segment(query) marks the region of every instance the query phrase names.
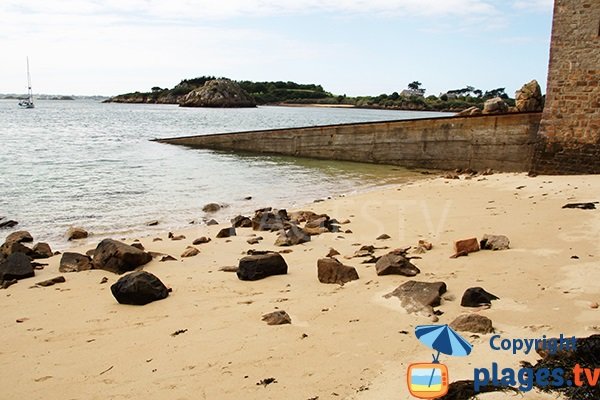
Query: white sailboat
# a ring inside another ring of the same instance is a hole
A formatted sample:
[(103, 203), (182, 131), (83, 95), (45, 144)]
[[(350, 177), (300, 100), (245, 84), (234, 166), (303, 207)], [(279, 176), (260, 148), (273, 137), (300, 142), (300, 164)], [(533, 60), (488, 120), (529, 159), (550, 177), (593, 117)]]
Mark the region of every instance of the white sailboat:
[(29, 68), (29, 60), (27, 56), (27, 69), (28, 91), (28, 97), (29, 98), (22, 100), (18, 103), (20, 107), (25, 108), (30, 108), (28, 109), (34, 108), (33, 96), (32, 89), (30, 73)]

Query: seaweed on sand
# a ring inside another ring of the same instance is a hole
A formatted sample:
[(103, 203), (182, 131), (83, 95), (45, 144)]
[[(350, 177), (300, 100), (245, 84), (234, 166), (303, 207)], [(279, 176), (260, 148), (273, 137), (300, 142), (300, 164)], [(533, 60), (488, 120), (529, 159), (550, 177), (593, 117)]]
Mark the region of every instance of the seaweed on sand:
[(563, 369), (565, 384), (559, 387), (549, 385), (546, 387), (537, 387), (543, 391), (560, 393), (570, 400), (596, 400), (600, 399), (600, 381), (593, 386), (587, 383), (585, 374), (582, 374), (583, 386), (568, 386), (568, 382), (574, 382), (574, 376), (573, 369), (577, 364), (582, 368), (586, 368), (591, 369), (591, 375), (594, 376), (595, 369), (600, 368), (600, 334), (596, 334), (585, 338), (576, 338), (576, 350), (560, 350), (554, 354), (542, 350), (538, 350), (538, 354), (543, 357), (535, 365), (525, 362), (521, 362), (522, 367), (532, 368), (534, 373), (543, 367), (552, 370), (558, 368)]
[(460, 380), (451, 383), (447, 394), (438, 400), (467, 400), (476, 398), (477, 395), (481, 393), (492, 392), (503, 392), (512, 391), (515, 393), (519, 393), (518, 389), (506, 386), (498, 386), (488, 385), (479, 387), (479, 392), (475, 392), (473, 380)]

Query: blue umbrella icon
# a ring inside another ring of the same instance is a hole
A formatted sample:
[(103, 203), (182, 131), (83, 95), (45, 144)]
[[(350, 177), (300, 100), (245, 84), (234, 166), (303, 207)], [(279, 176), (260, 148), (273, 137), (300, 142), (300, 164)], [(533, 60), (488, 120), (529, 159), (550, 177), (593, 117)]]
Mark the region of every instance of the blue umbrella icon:
[[(423, 325), (415, 327), (415, 333), (418, 339), (424, 344), (437, 351), (437, 355), (433, 355), (433, 363), (439, 363), (439, 359), (440, 353), (453, 356), (465, 356), (469, 355), (472, 349), (472, 345), (455, 331), (447, 325)], [(430, 387), (433, 377), (433, 373), (429, 383)]]

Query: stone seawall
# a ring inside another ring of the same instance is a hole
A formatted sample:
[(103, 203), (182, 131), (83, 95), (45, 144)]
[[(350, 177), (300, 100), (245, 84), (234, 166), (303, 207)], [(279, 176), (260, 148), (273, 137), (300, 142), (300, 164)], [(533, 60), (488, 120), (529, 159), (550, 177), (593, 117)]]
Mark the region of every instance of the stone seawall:
[(352, 161), (396, 165), (413, 168), (450, 169), (464, 168), (481, 169), (490, 168), (501, 171), (528, 171), (531, 166), (531, 160), (542, 113), (520, 113), (514, 114), (435, 118), (349, 124), (204, 135), (155, 140), (159, 142), (198, 148), (231, 151), (276, 154), (323, 159)]

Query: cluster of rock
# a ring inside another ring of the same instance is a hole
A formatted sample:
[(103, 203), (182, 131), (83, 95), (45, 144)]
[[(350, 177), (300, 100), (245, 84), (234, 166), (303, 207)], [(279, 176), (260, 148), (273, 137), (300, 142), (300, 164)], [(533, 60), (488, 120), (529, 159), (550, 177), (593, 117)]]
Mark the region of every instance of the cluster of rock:
[(251, 107), (256, 107), (256, 101), (237, 83), (227, 79), (215, 79), (207, 82), (201, 87), (190, 92), (179, 101), (179, 106), (184, 107), (203, 107), (226, 108)]
[(0, 247), (0, 286), (5, 288), (15, 283), (19, 280), (35, 276), (35, 265), (32, 260), (39, 259), (51, 258), (54, 254), (48, 244), (43, 242), (38, 242), (30, 248), (27, 244), (35, 242), (32, 236), (28, 231), (15, 231), (7, 236), (4, 243)]
[(511, 107), (500, 97), (496, 97), (485, 101), (482, 109), (476, 106), (470, 107), (458, 113), (456, 116), (472, 116), (486, 114), (502, 114), (510, 112), (539, 112), (543, 110), (544, 100), (539, 83), (534, 79), (515, 92), (515, 107)]
[(482, 240), (478, 241), (476, 237), (456, 241), (454, 245), (455, 253), (450, 258), (455, 258), (468, 255), (470, 253), (476, 252), (481, 249), (486, 250), (505, 250), (510, 248), (510, 240), (505, 235), (495, 235), (485, 234)]

